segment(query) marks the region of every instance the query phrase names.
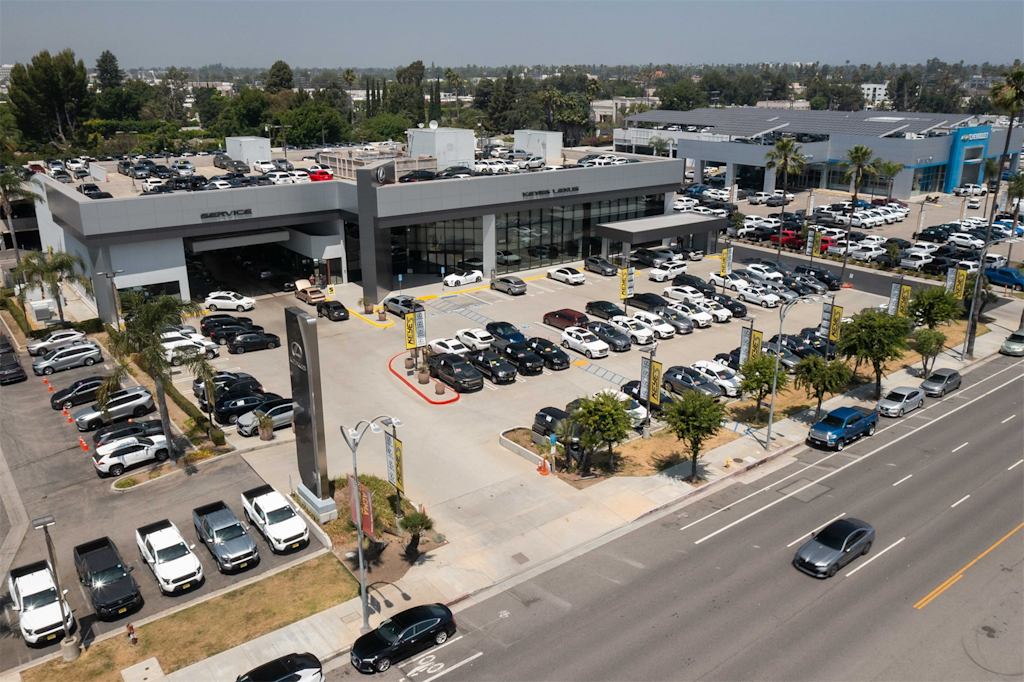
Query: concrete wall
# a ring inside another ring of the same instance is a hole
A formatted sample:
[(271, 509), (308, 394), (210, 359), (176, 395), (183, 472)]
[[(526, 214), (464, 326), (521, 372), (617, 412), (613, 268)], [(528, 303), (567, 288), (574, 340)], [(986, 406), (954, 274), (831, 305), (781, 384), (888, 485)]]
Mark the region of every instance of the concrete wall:
[(190, 300), (190, 293), (186, 268), (183, 240), (179, 238), (172, 238), (151, 241), (119, 244), (108, 246), (112, 270), (125, 270), (114, 279), (118, 289), (177, 281), (180, 289), (182, 300)]
[(471, 166), (475, 156), (475, 138), (473, 130), (452, 128), (422, 129), (414, 128), (406, 131), (409, 144), (409, 155), (414, 156), (431, 156), (436, 158), (438, 170), (451, 166)]

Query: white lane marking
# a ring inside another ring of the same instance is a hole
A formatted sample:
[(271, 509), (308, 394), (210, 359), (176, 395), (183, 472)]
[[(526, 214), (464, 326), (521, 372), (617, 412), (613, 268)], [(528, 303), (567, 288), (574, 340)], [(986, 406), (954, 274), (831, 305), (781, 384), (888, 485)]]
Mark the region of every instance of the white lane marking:
[(826, 526), (844, 516), (846, 512), (843, 512), (808, 532), (800, 536), (795, 540), (786, 545), (787, 548), (792, 546), (803, 540)]
[(904, 536), (876, 554), (852, 570), (845, 574), (845, 577), (849, 577), (879, 558), (891, 549), (903, 542), (907, 538)]
[[(434, 647), (429, 650), (431, 654), (453, 643), (462, 639), (464, 635), (460, 635), (449, 639), (443, 644)], [(397, 667), (401, 668), (410, 665), (423, 658), (422, 656), (417, 658), (411, 659), (400, 664)]]
[(1024, 459), (1020, 459), (1011, 465), (1007, 468), (1007, 471), (1011, 470), (1020, 465), (1024, 463)]
[(1016, 413), (1006, 418), (999, 423), (1004, 424), (1010, 421), (1016, 417)]
[(964, 443), (958, 446), (950, 452), (954, 453), (958, 451), (968, 445), (968, 442), (964, 442)]
[(545, 369), (541, 372), (546, 376), (552, 376), (553, 374), (553, 372), (546, 369)]
[[(748, 500), (761, 493), (772, 490), (782, 482), (799, 475), (840, 454), (838, 450), (822, 458), (816, 462), (806, 466), (778, 480), (747, 495), (726, 506), (716, 510), (702, 517), (698, 518), (679, 528), (680, 531), (684, 531), (695, 525), (731, 509), (732, 507)], [(1020, 363), (1016, 363), (989, 376), (986, 380), (996, 376), (1007, 369), (1015, 368)], [(918, 413), (924, 412), (941, 403), (938, 401), (934, 401), (926, 407), (921, 409)], [(877, 430), (878, 434), (904, 422), (900, 421)]]
[(457, 663), (434, 675), (423, 680), (423, 682), (430, 682), (437, 679), (446, 674), (468, 663), (469, 663), (483, 655), (483, 652), (477, 652), (477, 653)]
[(979, 396), (954, 408), (942, 416), (934, 420), (930, 421), (855, 459), (783, 496), (733, 521), (719, 529), (695, 541), (694, 544), (700, 544), (763, 512), (817, 484), (838, 474), (850, 467), (865, 460), (926, 428), (984, 398), (990, 394), (1024, 378), (1024, 373), (999, 385)]
[(971, 497), (971, 496), (972, 495), (968, 494), (963, 497), (954, 503), (950, 505), (950, 508), (954, 508), (962, 503)]
[(482, 385), (487, 389), (493, 391), (498, 391), (499, 389), (498, 387), (490, 383), (486, 382)]
[(910, 474), (900, 479), (892, 484), (892, 487), (895, 487), (899, 485), (909, 479), (914, 475)]

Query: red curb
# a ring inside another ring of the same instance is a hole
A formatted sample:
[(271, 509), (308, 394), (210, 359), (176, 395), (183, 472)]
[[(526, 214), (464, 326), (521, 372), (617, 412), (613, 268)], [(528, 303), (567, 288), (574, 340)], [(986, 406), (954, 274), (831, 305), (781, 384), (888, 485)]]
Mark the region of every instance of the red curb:
[(443, 405), (457, 402), (460, 398), (460, 394), (457, 392), (454, 393), (454, 397), (439, 401), (432, 398), (423, 392), (415, 385), (410, 382), (392, 367), (393, 360), (405, 353), (399, 352), (389, 359), (388, 366), (389, 371), (424, 400), (433, 405)]

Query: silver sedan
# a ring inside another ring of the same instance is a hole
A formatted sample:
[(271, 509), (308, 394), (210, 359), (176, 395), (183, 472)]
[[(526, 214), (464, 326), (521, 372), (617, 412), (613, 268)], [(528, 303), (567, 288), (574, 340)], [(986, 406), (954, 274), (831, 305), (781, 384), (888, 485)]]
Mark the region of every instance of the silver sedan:
[(819, 578), (828, 578), (833, 576), (844, 566), (857, 557), (868, 553), (875, 537), (875, 530), (870, 524), (855, 518), (842, 518), (829, 524), (820, 530), (797, 551), (793, 560), (794, 567), (807, 574)]
[(888, 392), (878, 403), (877, 408), (880, 414), (891, 417), (901, 417), (906, 413), (922, 407), (924, 403), (924, 392), (920, 388), (908, 387), (898, 387)]

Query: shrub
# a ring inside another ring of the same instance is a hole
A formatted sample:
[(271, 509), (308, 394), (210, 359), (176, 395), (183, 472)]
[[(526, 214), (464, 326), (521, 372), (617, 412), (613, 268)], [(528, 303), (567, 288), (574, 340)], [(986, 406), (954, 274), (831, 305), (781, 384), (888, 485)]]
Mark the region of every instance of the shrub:
[(114, 489), (124, 490), (137, 485), (138, 481), (134, 478), (129, 476), (117, 480), (114, 484)]
[(212, 443), (216, 446), (224, 446), (226, 442), (226, 439), (224, 431), (218, 427), (214, 426), (210, 431), (210, 435)]
[(12, 316), (19, 327), (26, 336), (32, 337), (32, 331), (24, 312), (21, 307), (15, 299), (9, 297), (3, 299), (3, 305)]

